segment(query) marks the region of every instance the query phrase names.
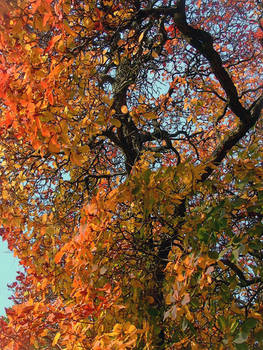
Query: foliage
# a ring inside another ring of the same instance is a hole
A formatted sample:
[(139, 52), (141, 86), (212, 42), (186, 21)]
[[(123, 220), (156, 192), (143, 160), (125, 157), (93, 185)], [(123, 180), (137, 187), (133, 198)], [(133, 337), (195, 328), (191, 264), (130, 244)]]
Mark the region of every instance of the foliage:
[(210, 1), (48, 0), (13, 0), (0, 5), (0, 122), (1, 234), (25, 268), (12, 286), (14, 306), (6, 310), (7, 318), (1, 318), (0, 344), (2, 350), (63, 349), (179, 349), (261, 349), (263, 345), (263, 254), (262, 117), (263, 100), (262, 89), (262, 2), (254, 0)]

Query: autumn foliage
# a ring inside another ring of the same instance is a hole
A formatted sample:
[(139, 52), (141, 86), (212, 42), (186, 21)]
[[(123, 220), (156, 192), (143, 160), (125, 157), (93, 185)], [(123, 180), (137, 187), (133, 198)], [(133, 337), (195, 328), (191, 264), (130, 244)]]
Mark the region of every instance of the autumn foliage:
[(24, 268), (12, 286), (14, 306), (6, 310), (6, 317), (0, 318), (0, 349), (7, 350), (55, 349), (60, 350), (174, 349), (183, 350), (263, 349), (263, 180), (262, 117), (263, 101), (262, 2), (254, 0), (153, 1), (77, 0), (11, 0), (0, 4), (0, 168), (1, 234)]

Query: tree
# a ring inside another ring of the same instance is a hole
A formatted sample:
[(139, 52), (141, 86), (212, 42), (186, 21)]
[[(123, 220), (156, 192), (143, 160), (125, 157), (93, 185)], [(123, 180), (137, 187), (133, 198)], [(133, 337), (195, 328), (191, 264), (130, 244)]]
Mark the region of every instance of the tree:
[(263, 344), (262, 299), (263, 295), (262, 188), (262, 111), (263, 105), (261, 27), (262, 2), (254, 0), (203, 1), (17, 0), (1, 5), (0, 57), (1, 139), (1, 234), (25, 268), (12, 286), (14, 306), (7, 310), (7, 318), (1, 318), (0, 349), (179, 349), (261, 349)]

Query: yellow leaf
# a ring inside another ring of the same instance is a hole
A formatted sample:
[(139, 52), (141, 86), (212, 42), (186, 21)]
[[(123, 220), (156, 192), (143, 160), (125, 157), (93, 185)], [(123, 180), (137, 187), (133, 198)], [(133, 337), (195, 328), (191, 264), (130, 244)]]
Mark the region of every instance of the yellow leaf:
[(82, 156), (73, 151), (71, 153), (71, 157), (72, 163), (78, 166), (82, 166), (82, 160), (83, 160)]
[(146, 113), (142, 116), (145, 116), (143, 117), (149, 120), (156, 119), (158, 118), (158, 115), (156, 113), (152, 112), (147, 112), (149, 113)]
[(257, 312), (251, 312), (250, 316), (257, 319), (261, 320), (262, 318), (262, 314)]
[(4, 200), (8, 199), (8, 192), (5, 190), (3, 190), (2, 193), (2, 197)]
[(77, 33), (71, 29), (71, 28), (67, 22), (68, 21), (64, 20), (63, 25), (63, 27), (70, 36), (74, 39), (75, 36), (76, 38)]
[(198, 350), (199, 348), (198, 344), (194, 343), (196, 342), (191, 342), (191, 349), (194, 350)]
[(85, 18), (83, 21), (84, 26), (89, 29), (93, 27), (94, 26), (94, 22), (89, 18)]
[(111, 0), (104, 0), (103, 3), (106, 7), (107, 6), (111, 7), (113, 5), (113, 1)]
[(121, 64), (120, 63), (120, 61), (119, 57), (115, 57), (113, 60), (113, 63), (117, 65)]
[(108, 334), (111, 336), (115, 336), (119, 335), (122, 331), (122, 325), (118, 323), (113, 327), (113, 331), (110, 333)]
[(129, 32), (128, 37), (128, 38), (132, 38), (134, 36), (135, 32), (135, 30), (133, 29)]
[(114, 118), (112, 118), (111, 121), (112, 124), (118, 128), (121, 127), (121, 123), (118, 119)]
[(90, 150), (89, 146), (87, 145), (79, 147), (78, 148), (78, 152), (83, 153), (88, 153)]
[(57, 332), (53, 340), (52, 345), (53, 346), (55, 346), (57, 343), (61, 335), (60, 332)]
[(142, 40), (144, 36), (144, 32), (142, 32), (139, 37), (138, 42), (140, 43)]
[(134, 333), (132, 332), (136, 331), (136, 327), (133, 325), (129, 325), (128, 330), (127, 328), (126, 333)]

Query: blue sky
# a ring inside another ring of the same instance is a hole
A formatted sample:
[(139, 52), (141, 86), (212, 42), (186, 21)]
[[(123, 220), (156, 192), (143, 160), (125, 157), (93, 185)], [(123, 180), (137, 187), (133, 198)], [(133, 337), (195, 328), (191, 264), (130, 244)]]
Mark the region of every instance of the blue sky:
[(10, 292), (7, 287), (7, 284), (14, 282), (16, 278), (16, 273), (19, 269), (19, 265), (18, 260), (14, 257), (12, 252), (8, 250), (7, 243), (2, 241), (1, 237), (0, 239), (0, 316), (5, 315), (5, 307), (8, 307), (12, 305), (11, 301), (7, 299), (10, 295)]

